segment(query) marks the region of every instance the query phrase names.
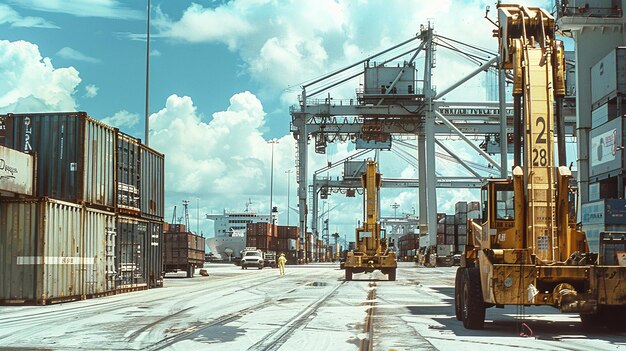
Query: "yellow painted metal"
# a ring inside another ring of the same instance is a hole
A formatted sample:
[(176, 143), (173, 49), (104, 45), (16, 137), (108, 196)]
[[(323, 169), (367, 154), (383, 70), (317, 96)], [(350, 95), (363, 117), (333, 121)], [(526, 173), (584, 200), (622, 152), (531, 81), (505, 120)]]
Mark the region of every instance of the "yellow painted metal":
[(513, 94), (522, 98), (523, 106), (521, 134), (524, 158), (521, 165), (514, 167), (512, 177), (507, 179), (490, 179), (483, 189), (486, 196), (486, 217), (481, 227), (470, 221), (468, 244), (464, 260), (479, 267), (484, 303), (496, 305), (551, 305), (565, 312), (595, 313), (598, 305), (626, 306), (626, 267), (597, 265), (589, 251), (585, 235), (577, 229), (570, 213), (570, 187), (571, 171), (566, 167), (555, 167), (554, 102), (565, 94), (563, 44), (554, 38), (554, 18), (544, 9), (514, 5), (498, 5), (500, 68), (513, 70)]
[(354, 272), (365, 271), (396, 269), (397, 265), (395, 253), (387, 247), (387, 243), (384, 233), (381, 229), (378, 210), (381, 181), (381, 174), (377, 172), (377, 163), (369, 159), (366, 164), (366, 172), (362, 176), (362, 184), (364, 192), (364, 203), (363, 226), (356, 229), (356, 251), (348, 253), (344, 266), (345, 268), (352, 269)]

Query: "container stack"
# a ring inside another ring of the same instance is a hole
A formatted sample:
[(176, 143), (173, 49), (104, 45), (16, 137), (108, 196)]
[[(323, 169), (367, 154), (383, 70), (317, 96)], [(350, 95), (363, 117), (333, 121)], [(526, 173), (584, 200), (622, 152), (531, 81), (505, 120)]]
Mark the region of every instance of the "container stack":
[(123, 147), (126, 137), (117, 130), (89, 117), (83, 112), (40, 114), (8, 114), (0, 117), (2, 124), (0, 141), (3, 146), (36, 156), (35, 192), (28, 198), (0, 198), (0, 269), (3, 273), (0, 283), (0, 301), (6, 303), (34, 303), (39, 304), (80, 299), (150, 286), (156, 286), (162, 282), (161, 254), (163, 207), (163, 155), (143, 146), (135, 138), (136, 147)]
[(600, 249), (600, 237), (602, 232), (626, 232), (626, 199), (604, 199), (582, 205), (582, 222), (588, 245), (591, 252), (599, 253)]
[(277, 226), (277, 242), (276, 249), (277, 253), (284, 253), (288, 264), (296, 264), (298, 255), (299, 247), (299, 227), (295, 226)]
[(263, 251), (276, 251), (276, 247), (277, 237), (278, 233), (277, 226), (266, 222), (259, 222), (255, 223), (248, 223), (246, 227), (246, 247), (255, 247)]
[(454, 249), (455, 253), (459, 253), (464, 251), (467, 240), (467, 232), (468, 210), (468, 202), (457, 202), (455, 205), (455, 213), (456, 235), (456, 239), (453, 244), (455, 245)]
[(419, 249), (419, 234), (405, 234), (399, 238), (398, 243), (398, 257), (405, 261), (413, 261), (415, 258)]

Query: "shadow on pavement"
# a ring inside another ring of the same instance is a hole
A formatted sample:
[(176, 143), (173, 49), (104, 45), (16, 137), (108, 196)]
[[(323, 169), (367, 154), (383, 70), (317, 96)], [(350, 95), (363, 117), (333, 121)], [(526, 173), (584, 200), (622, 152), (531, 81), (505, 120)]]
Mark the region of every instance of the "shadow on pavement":
[[(451, 332), (458, 336), (512, 337), (519, 336), (522, 331), (527, 335), (536, 339), (556, 341), (570, 339), (581, 339), (592, 338), (606, 341), (618, 348), (626, 347), (626, 332), (611, 330), (607, 328), (588, 329), (583, 327), (577, 314), (564, 314), (551, 307), (525, 307), (523, 316), (519, 314), (517, 306), (507, 306), (502, 309), (493, 307), (486, 310), (485, 326), (483, 330), (473, 330), (465, 329), (461, 321), (456, 320), (454, 308), (454, 287), (437, 287), (432, 289), (446, 296), (443, 300), (449, 304), (440, 306), (406, 306), (412, 315), (429, 316), (441, 325), (431, 325), (430, 329), (440, 329), (447, 333)], [(530, 329), (523, 328), (522, 323), (526, 324)]]

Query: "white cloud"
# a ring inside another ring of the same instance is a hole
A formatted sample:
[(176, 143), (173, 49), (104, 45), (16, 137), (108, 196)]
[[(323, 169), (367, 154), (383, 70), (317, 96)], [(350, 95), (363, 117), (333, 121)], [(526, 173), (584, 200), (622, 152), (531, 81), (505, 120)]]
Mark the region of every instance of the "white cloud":
[(133, 113), (123, 110), (114, 114), (113, 116), (107, 117), (101, 120), (104, 123), (117, 128), (123, 129), (127, 128), (131, 128), (136, 125), (140, 121), (140, 117), (137, 113)]
[(44, 28), (51, 28), (58, 29), (59, 27), (51, 23), (40, 17), (22, 16), (16, 11), (11, 7), (5, 4), (0, 4), (0, 24), (9, 24), (13, 27), (21, 27)]
[(27, 9), (34, 10), (57, 13), (63, 13), (73, 15), (79, 17), (98, 17), (116, 19), (139, 19), (147, 17), (145, 12), (134, 10), (129, 8), (116, 0), (66, 0), (62, 1), (40, 0), (9, 0), (13, 3)]
[(0, 40), (0, 79), (3, 83), (0, 87), (0, 112), (30, 112), (53, 111), (67, 111), (76, 110), (76, 103), (73, 96), (76, 88), (81, 81), (78, 71), (72, 67), (66, 68), (54, 68), (49, 58), (42, 58), (37, 45), (24, 41), (12, 41)]
[(56, 56), (66, 59), (70, 60), (81, 61), (91, 63), (98, 63), (102, 62), (98, 59), (84, 54), (70, 47), (64, 47), (56, 53)]
[(162, 54), (159, 50), (153, 49), (155, 50), (151, 50), (150, 55), (151, 56), (155, 57), (159, 57), (163, 55)]
[[(170, 96), (162, 110), (150, 116), (151, 128), (151, 146), (166, 154), (167, 191), (177, 193), (202, 193), (213, 199), (213, 204), (221, 207), (226, 200), (240, 197), (238, 203), (243, 204), (247, 196), (256, 196), (268, 192), (269, 172), (269, 163), (271, 156), (271, 149), (259, 130), (264, 124), (265, 113), (260, 101), (251, 93), (246, 92), (233, 95), (228, 110), (214, 113), (210, 122), (203, 122), (190, 97)], [(285, 136), (275, 148), (275, 170), (284, 169), (293, 157), (293, 137)]]
[[(230, 50), (238, 53), (246, 64), (246, 70), (255, 80), (274, 93), (355, 62), (416, 35), (421, 24), (434, 23), (436, 33), (495, 50), (497, 42), (491, 35), (493, 25), (483, 18), (486, 5), (494, 5), (493, 0), (446, 0), (431, 2), (400, 0), (391, 3), (383, 0), (363, 0), (358, 2), (345, 0), (273, 1), (255, 1), (233, 0), (215, 7), (205, 7), (195, 3), (185, 10), (180, 18), (173, 18), (158, 11), (155, 17), (155, 25), (160, 31), (159, 35), (178, 41), (194, 43), (205, 42), (226, 44)], [(437, 53), (437, 65), (434, 82), (441, 90), (453, 83), (465, 74), (475, 69), (475, 65), (440, 47)], [(449, 98), (463, 97), (484, 99), (483, 84), (480, 80), (467, 83), (462, 94), (452, 94)], [(350, 86), (336, 91), (347, 96), (340, 97), (352, 98), (358, 81), (352, 81)], [(527, 5), (539, 5), (550, 8), (550, 1), (522, 1)], [(293, 102), (298, 92), (285, 94), (282, 100)], [(422, 72), (423, 59), (418, 63), (418, 71)]]
[(99, 88), (93, 84), (88, 84), (90, 85), (85, 86), (85, 92), (84, 97), (91, 98), (97, 96)]

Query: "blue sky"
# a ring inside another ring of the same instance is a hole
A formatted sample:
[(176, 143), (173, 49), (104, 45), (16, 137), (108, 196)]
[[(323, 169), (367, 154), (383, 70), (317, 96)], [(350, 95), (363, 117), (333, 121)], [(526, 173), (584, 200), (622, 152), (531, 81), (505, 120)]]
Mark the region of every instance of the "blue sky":
[[(150, 112), (152, 118), (151, 145), (166, 154), (166, 206), (171, 220), (171, 209), (185, 199), (191, 200), (191, 221), (195, 224), (195, 203), (199, 203), (201, 213), (218, 212), (224, 208), (241, 210), (249, 197), (259, 211), (268, 211), (270, 149), (266, 141), (276, 137), (274, 199), (279, 208), (285, 209), (287, 201), (287, 170), (294, 168), (295, 143), (289, 132), (289, 106), (296, 103), (301, 83), (351, 63), (414, 36), (421, 24), (431, 21), (439, 34), (495, 50), (496, 42), (491, 36), (492, 25), (483, 19), (485, 6), (494, 6), (495, 1), (445, 0), (435, 2), (366, 0), (303, 0), (165, 1), (152, 0), (151, 81)], [(0, 5), (0, 76), (4, 83), (0, 90), (0, 113), (82, 110), (130, 134), (143, 138), (145, 59), (146, 1), (90, 0), (4, 0)], [(331, 220), (337, 231), (352, 233), (355, 220), (360, 214), (360, 201), (332, 197), (329, 201), (338, 211)], [(440, 51), (434, 80), (438, 87), (444, 87), (475, 68), (466, 62), (458, 62)], [(398, 191), (383, 192), (383, 215), (393, 214), (390, 204), (401, 203), (398, 213), (412, 211), (417, 197), (416, 191)], [(309, 167), (313, 171), (348, 155), (353, 148), (349, 145), (332, 145), (326, 155), (314, 156)], [(381, 166), (384, 174), (391, 177), (415, 177), (415, 168), (389, 155)], [(439, 193), (439, 211), (451, 211), (455, 202), (461, 199), (474, 200), (478, 192), (464, 191)], [(451, 97), (461, 101), (484, 99), (484, 81), (469, 82)], [(352, 99), (358, 80), (336, 91), (336, 96)], [(441, 162), (441, 172), (459, 173), (457, 167)], [(296, 204), (295, 179), (292, 172), (290, 205)], [(206, 233), (212, 232), (210, 222), (201, 219), (200, 229)], [(550, 1), (523, 1), (530, 5), (550, 6)], [(285, 224), (287, 212), (283, 209), (279, 220)], [(293, 211), (290, 217), (293, 225), (297, 217)], [(466, 158), (477, 156), (467, 152)]]

